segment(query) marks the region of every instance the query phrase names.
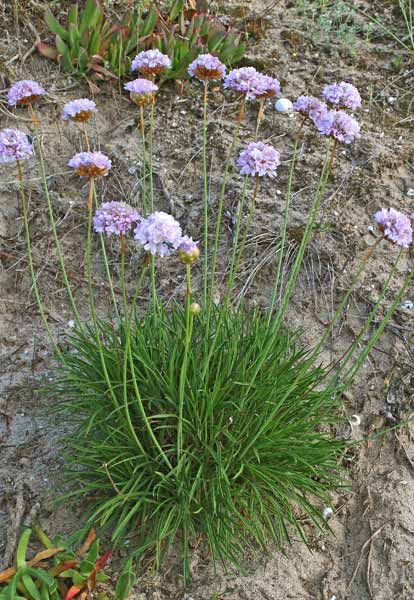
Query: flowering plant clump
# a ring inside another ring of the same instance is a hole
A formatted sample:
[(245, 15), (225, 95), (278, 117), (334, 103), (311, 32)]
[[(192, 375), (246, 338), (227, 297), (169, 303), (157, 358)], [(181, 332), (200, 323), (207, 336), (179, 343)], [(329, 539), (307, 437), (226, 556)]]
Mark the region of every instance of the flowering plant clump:
[(234, 69), (227, 75), (224, 81), (224, 88), (232, 90), (246, 96), (249, 100), (255, 98), (261, 94), (260, 75), (254, 67), (241, 67), (243, 68)]
[(178, 249), (182, 240), (182, 230), (178, 222), (169, 214), (162, 212), (156, 212), (140, 222), (135, 230), (134, 238), (148, 251), (153, 255), (162, 257), (171, 255), (173, 251)]
[(249, 144), (240, 154), (237, 163), (240, 169), (240, 173), (244, 175), (263, 177), (264, 176), (275, 177), (277, 169), (280, 164), (280, 154), (276, 149), (269, 145), (262, 142), (254, 142)]
[(214, 80), (219, 80), (224, 78), (226, 73), (226, 67), (217, 57), (210, 54), (201, 54), (190, 65), (188, 69), (189, 75), (203, 81)]
[(361, 97), (357, 88), (351, 84), (346, 82), (338, 83), (326, 85), (322, 93), (325, 99), (333, 105), (339, 107), (348, 108), (352, 110), (355, 110), (361, 107)]
[(46, 93), (42, 86), (35, 81), (31, 80), (21, 80), (12, 85), (8, 92), (8, 96), (7, 97), (9, 106), (18, 106), (30, 104), (41, 98)]
[(408, 248), (412, 244), (413, 238), (413, 233), (412, 224), (409, 217), (399, 211), (392, 208), (384, 208), (374, 214), (374, 218), (385, 238), (397, 245), (404, 248)]
[(94, 231), (98, 233), (104, 233), (109, 236), (114, 235), (125, 235), (133, 229), (142, 218), (138, 211), (129, 205), (123, 202), (117, 202), (116, 201), (103, 203), (96, 211), (93, 220)]
[(112, 167), (112, 162), (107, 156), (102, 153), (97, 151), (98, 152), (81, 152), (73, 156), (68, 163), (68, 166), (73, 168), (79, 176), (88, 177), (95, 177), (106, 176)]
[(0, 131), (0, 163), (6, 163), (19, 161), (28, 159), (32, 156), (34, 151), (32, 142), (29, 139), (28, 135), (20, 130), (7, 128)]
[(158, 86), (152, 82), (146, 79), (139, 78), (125, 84), (124, 89), (130, 92), (131, 100), (138, 105), (142, 105), (152, 103), (154, 99), (155, 95), (158, 90)]
[(78, 122), (83, 122), (87, 121), (92, 117), (93, 113), (96, 113), (97, 111), (95, 102), (91, 100), (82, 98), (82, 99), (73, 100), (65, 104), (63, 110), (63, 120), (72, 120)]
[(166, 55), (161, 53), (158, 49), (139, 52), (131, 64), (131, 71), (138, 71), (144, 75), (152, 75), (160, 73), (171, 68), (171, 59)]
[(316, 125), (320, 133), (333, 138), (337, 141), (347, 144), (351, 143), (360, 137), (360, 127), (357, 121), (345, 112), (332, 110), (314, 119)]

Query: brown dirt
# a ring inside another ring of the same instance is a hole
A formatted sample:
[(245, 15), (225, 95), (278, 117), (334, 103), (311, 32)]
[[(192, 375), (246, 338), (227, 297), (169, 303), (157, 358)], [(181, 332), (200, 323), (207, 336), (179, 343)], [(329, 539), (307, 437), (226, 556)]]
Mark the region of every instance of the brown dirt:
[[(325, 83), (345, 79), (360, 87), (365, 105), (359, 115), (363, 134), (360, 142), (339, 151), (318, 234), (314, 238), (289, 316), (291, 327), (304, 326), (306, 342), (313, 344), (323, 332), (323, 325), (358, 263), (374, 240), (368, 230), (373, 212), (381, 206), (393, 206), (411, 213), (414, 178), (412, 167), (412, 96), (414, 76), (407, 64), (396, 74), (390, 60), (400, 51), (394, 41), (355, 39), (353, 53), (334, 38), (332, 44), (316, 36), (311, 22), (299, 15), (296, 3), (254, 1), (247, 3), (225, 2), (225, 13), (266, 30), (264, 36), (250, 46), (249, 59), (282, 79), (284, 94), (292, 99), (303, 92), (317, 94)], [(352, 489), (333, 498), (335, 513), (330, 522), (334, 534), (313, 534), (311, 552), (295, 539), (284, 555), (276, 553), (260, 561), (248, 561), (246, 576), (213, 572), (207, 558), (194, 552), (192, 585), (185, 596), (174, 563), (159, 576), (143, 575), (135, 589), (133, 599), (254, 600), (382, 600), (414, 598), (413, 554), (414, 520), (414, 447), (411, 428), (407, 426), (362, 444), (348, 457)], [(77, 527), (81, 509), (75, 515), (50, 503), (61, 490), (59, 439), (71, 426), (48, 416), (54, 400), (36, 394), (42, 376), (53, 377), (49, 345), (42, 329), (29, 278), (14, 169), (2, 167), (0, 187), (1, 320), (0, 325), (0, 556), (8, 555), (16, 528), (37, 514), (49, 532), (70, 532)], [(40, 3), (31, 1), (11, 3), (2, 1), (0, 11), (8, 25), (2, 44), (4, 71), (0, 83), (4, 93), (11, 80), (26, 77), (37, 79), (51, 92), (39, 109), (53, 200), (66, 259), (79, 298), (87, 297), (83, 272), (84, 254), (86, 187), (66, 168), (67, 160), (82, 144), (79, 130), (58, 120), (64, 102), (88, 94), (88, 89), (53, 65), (31, 54), (21, 61), (33, 41), (33, 26), (42, 34)], [(178, 97), (173, 87), (163, 86), (157, 105), (154, 165), (157, 209), (172, 211), (186, 229), (197, 238), (201, 212), (200, 143), (201, 98), (196, 86), (187, 85), (183, 97)], [(410, 414), (412, 403), (413, 310), (399, 309), (344, 402), (344, 414), (360, 416), (361, 426), (350, 426), (344, 434), (355, 437), (379, 432)], [(296, 126), (295, 120), (276, 114), (269, 104), (259, 138), (270, 141), (281, 151), (283, 162), (277, 182), (265, 182), (260, 189), (256, 214), (239, 288), (249, 301), (267, 306), (286, 186), (290, 148)], [(140, 203), (141, 152), (136, 130), (137, 112), (119, 90), (106, 88), (97, 98), (99, 112), (92, 134), (93, 143), (113, 158), (114, 173), (99, 185), (102, 197)], [(39, 172), (31, 165), (27, 173), (35, 260), (49, 320), (57, 335), (65, 337), (71, 317), (65, 298), (46, 215)], [(323, 354), (326, 361), (339, 357), (361, 327), (397, 255), (394, 249), (384, 243), (373, 257), (337, 331)], [(219, 88), (211, 96), (208, 133), (212, 148), (212, 210), (218, 198), (221, 158), (230, 142), (235, 107), (224, 102)], [(322, 152), (321, 141), (307, 131), (301, 146), (292, 223), (299, 228), (304, 222)], [(226, 248), (231, 239), (230, 225), (242, 187), (236, 169), (232, 169), (226, 196), (225, 232), (219, 271), (224, 275)], [(166, 297), (184, 295), (182, 269), (171, 262), (160, 264), (160, 292)], [(2, 101), (0, 125), (30, 128), (28, 116), (23, 110), (10, 112)], [(254, 133), (255, 107), (250, 104), (239, 145), (251, 140)], [(394, 297), (411, 257), (406, 257), (387, 295), (388, 302)], [(104, 279), (100, 254), (96, 245), (96, 286)], [(131, 246), (131, 286), (140, 260)], [(119, 252), (114, 244), (110, 256), (114, 270), (119, 269)], [(393, 22), (388, 3), (383, 3), (381, 15)], [(103, 292), (100, 309), (105, 311), (107, 303)], [(411, 287), (404, 299), (413, 299)]]

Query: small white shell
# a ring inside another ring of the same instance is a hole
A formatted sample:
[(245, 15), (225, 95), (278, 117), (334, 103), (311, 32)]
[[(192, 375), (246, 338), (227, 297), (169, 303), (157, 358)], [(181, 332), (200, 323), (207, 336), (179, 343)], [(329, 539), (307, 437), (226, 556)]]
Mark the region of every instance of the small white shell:
[(281, 98), (276, 101), (275, 106), (275, 110), (280, 113), (288, 113), (292, 112), (293, 108), (293, 104), (292, 103), (289, 99), (285, 98)]
[(356, 427), (360, 426), (361, 422), (361, 419), (359, 415), (355, 414), (352, 414), (349, 420), (351, 425)]
[(322, 514), (324, 519), (327, 520), (331, 517), (333, 516), (334, 512), (332, 508), (330, 507), (324, 507)]

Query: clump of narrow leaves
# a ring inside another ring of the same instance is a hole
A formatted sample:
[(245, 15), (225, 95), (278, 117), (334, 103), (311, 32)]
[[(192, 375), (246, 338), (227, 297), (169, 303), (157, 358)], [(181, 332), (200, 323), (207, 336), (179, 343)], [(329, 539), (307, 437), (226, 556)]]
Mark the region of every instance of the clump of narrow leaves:
[[(343, 484), (337, 470), (337, 461), (345, 442), (334, 435), (339, 401), (323, 369), (315, 365), (300, 345), (299, 335), (280, 329), (276, 334), (264, 311), (214, 307), (195, 316), (184, 384), (181, 376), (185, 350), (185, 312), (179, 305), (167, 310), (160, 307), (135, 319), (131, 334), (131, 360), (125, 360), (125, 325), (114, 326), (104, 320), (99, 323), (105, 366), (111, 385), (108, 389), (94, 330), (86, 328), (73, 334), (62, 368), (52, 385), (54, 395), (62, 395), (58, 408), (78, 428), (67, 440), (69, 475), (73, 485), (65, 498), (90, 498), (89, 521), (110, 527), (114, 544), (129, 538), (136, 557), (148, 556), (158, 563), (176, 540), (182, 547), (185, 578), (189, 577), (189, 556), (191, 548), (202, 541), (211, 558), (242, 567), (244, 556), (264, 551), (274, 544), (280, 546), (294, 534), (306, 541), (306, 521), (325, 528), (321, 506), (329, 502), (329, 492)], [(180, 396), (185, 398), (182, 420), (179, 415)]]
[[(92, 528), (83, 544), (77, 551), (71, 549), (70, 545), (59, 537), (51, 541), (41, 529), (35, 527), (33, 531), (28, 528), (24, 529), (19, 540), (16, 555), (16, 567), (11, 567), (0, 573), (0, 600), (70, 600), (80, 595), (84, 600), (92, 598), (98, 583), (106, 583), (110, 579), (102, 570), (113, 552), (109, 551), (99, 557), (99, 542)], [(31, 559), (27, 559), (27, 552), (30, 540), (33, 532), (44, 549), (40, 551)]]
[(96, 0), (87, 0), (84, 10), (80, 12), (78, 4), (73, 4), (70, 8), (66, 24), (61, 24), (53, 15), (49, 8), (46, 12), (45, 20), (49, 29), (55, 36), (55, 47), (40, 41), (37, 45), (38, 51), (45, 57), (59, 61), (66, 71), (85, 75), (92, 72), (97, 79), (115, 78), (126, 74), (129, 70), (132, 59), (137, 52), (150, 48), (158, 48), (172, 59), (172, 68), (166, 77), (180, 79), (187, 78), (187, 68), (197, 55), (203, 51), (214, 52), (229, 66), (241, 60), (246, 50), (246, 42), (242, 34), (230, 31), (225, 28), (209, 14), (186, 9), (184, 0), (174, 0), (167, 12), (163, 13), (152, 2), (148, 10), (144, 10), (141, 2), (134, 10), (129, 9), (118, 23), (113, 23), (105, 14), (103, 4)]

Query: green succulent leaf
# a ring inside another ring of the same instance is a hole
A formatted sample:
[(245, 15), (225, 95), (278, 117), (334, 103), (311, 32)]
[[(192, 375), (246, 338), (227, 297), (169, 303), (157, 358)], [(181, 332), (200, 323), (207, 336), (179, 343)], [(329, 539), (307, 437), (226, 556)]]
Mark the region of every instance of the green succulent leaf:
[(78, 6), (77, 4), (73, 4), (70, 8), (68, 16), (68, 24), (76, 26), (77, 29), (78, 27)]
[(133, 567), (132, 558), (128, 559), (120, 576), (117, 582), (115, 590), (115, 600), (127, 600), (128, 597), (136, 580), (136, 576), (134, 572)]
[(101, 16), (101, 10), (99, 5), (96, 0), (88, 0), (82, 15), (79, 29), (81, 36), (87, 28), (92, 29), (98, 22)]
[(69, 36), (67, 31), (59, 22), (53, 15), (49, 8), (45, 13), (45, 20), (48, 27), (51, 32), (55, 34), (60, 36), (63, 40), (67, 40)]
[(149, 35), (153, 33), (156, 24), (158, 19), (158, 14), (157, 12), (153, 7), (149, 12), (145, 20), (144, 21), (142, 28), (140, 31), (140, 37), (144, 37)]

